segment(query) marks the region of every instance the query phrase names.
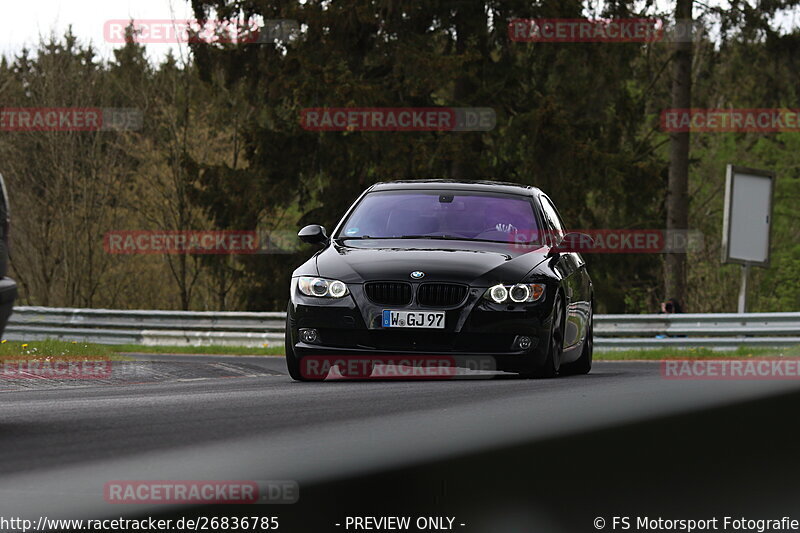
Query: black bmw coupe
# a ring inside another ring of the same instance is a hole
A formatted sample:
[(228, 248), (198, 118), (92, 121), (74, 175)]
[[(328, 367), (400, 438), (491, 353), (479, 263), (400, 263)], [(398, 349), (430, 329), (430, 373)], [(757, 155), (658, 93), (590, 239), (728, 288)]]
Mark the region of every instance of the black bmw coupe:
[[(489, 181), (411, 180), (375, 184), (367, 189), (348, 210), (329, 237), (322, 225), (305, 226), (298, 234), (303, 242), (320, 244), (323, 248), (293, 272), (286, 324), (286, 361), (291, 378), (302, 381), (325, 379), (334, 364), (343, 376), (369, 377), (382, 361), (413, 365), (422, 361), (445, 361), (455, 367), (471, 367), (475, 361), (493, 361), (492, 370), (514, 372), (530, 378), (589, 373), (592, 362), (592, 327), (593, 287), (582, 256), (563, 244), (569, 236), (552, 201), (536, 187)], [(354, 370), (350, 361), (369, 361)]]

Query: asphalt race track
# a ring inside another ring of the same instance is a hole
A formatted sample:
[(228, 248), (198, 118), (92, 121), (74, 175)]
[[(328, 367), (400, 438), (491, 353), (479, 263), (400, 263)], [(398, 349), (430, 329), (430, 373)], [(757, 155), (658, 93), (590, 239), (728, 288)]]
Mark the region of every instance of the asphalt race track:
[(283, 358), (203, 356), (137, 355), (135, 361), (116, 363), (110, 379), (61, 383), (50, 380), (3, 380), (0, 384), (0, 515), (66, 517), (223, 515), (241, 512), (229, 505), (202, 508), (107, 504), (103, 498), (103, 484), (115, 480), (294, 480), (300, 484), (300, 502), (289, 505), (254, 505), (255, 513), (281, 516), (281, 531), (342, 531), (346, 515), (395, 513), (454, 516), (457, 531), (593, 531), (592, 518), (643, 514), (674, 516), (772, 512), (782, 514), (800, 509), (796, 439), (800, 404), (800, 384), (796, 381), (676, 381), (662, 378), (658, 362), (597, 362), (591, 375), (550, 380), (521, 380), (509, 375), (489, 380), (479, 374), (444, 380), (292, 382), (285, 373)]

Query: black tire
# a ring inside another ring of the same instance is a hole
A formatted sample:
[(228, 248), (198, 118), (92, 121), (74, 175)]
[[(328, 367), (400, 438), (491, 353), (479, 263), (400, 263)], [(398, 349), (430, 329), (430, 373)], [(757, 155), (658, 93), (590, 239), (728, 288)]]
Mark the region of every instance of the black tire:
[(287, 319), (285, 335), (285, 356), (288, 372), (291, 378), (296, 381), (305, 381), (300, 372), (299, 363), (294, 353), (293, 346), (291, 339), (289, 318), (287, 314)]
[(285, 332), (285, 356), (288, 373), (293, 380), (302, 382), (315, 381), (323, 381), (328, 375), (312, 378), (304, 377), (300, 369), (300, 362), (293, 350), (293, 343), (291, 339), (291, 328), (292, 326), (290, 322), (288, 308)]
[(560, 371), (561, 375), (583, 375), (587, 374), (591, 371), (593, 356), (593, 311), (590, 312), (589, 324), (587, 334), (580, 357), (574, 362), (562, 365)]
[(9, 238), (8, 234), (9, 226), (9, 199), (5, 196), (6, 188), (1, 174), (0, 177), (0, 278), (6, 277), (9, 263)]
[(528, 371), (521, 372), (520, 375), (527, 378), (553, 378), (558, 375), (560, 367), (561, 354), (563, 350), (564, 330), (564, 321), (565, 317), (562, 298), (560, 294), (557, 294), (553, 306), (553, 311), (554, 321), (551, 328), (550, 339), (550, 343), (546, 359), (543, 365), (539, 368), (532, 369)]

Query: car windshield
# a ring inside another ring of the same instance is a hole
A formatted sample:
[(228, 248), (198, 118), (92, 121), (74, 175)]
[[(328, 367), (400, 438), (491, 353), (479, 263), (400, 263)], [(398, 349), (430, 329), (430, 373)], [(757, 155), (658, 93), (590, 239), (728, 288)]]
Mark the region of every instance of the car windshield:
[(420, 191), (384, 191), (368, 193), (359, 203), (342, 226), (336, 238), (341, 239), (391, 239), (395, 238), (418, 239), (444, 239), (526, 243), (535, 242), (538, 238), (539, 232), (531, 201), (526, 197), (507, 194), (465, 191), (442, 190)]

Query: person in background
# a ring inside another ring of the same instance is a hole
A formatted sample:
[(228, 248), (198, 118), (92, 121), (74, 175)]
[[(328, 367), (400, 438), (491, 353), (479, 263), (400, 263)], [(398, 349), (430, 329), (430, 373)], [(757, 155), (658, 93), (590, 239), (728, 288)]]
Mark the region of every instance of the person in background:
[(663, 314), (682, 313), (682, 309), (678, 301), (674, 297), (660, 303), (660, 310), (659, 314)]
[[(682, 313), (682, 309), (678, 301), (674, 297), (669, 299), (661, 302), (659, 314), (667, 314)], [(656, 338), (667, 338), (669, 335), (657, 335)], [(678, 337), (684, 337), (682, 334)]]

